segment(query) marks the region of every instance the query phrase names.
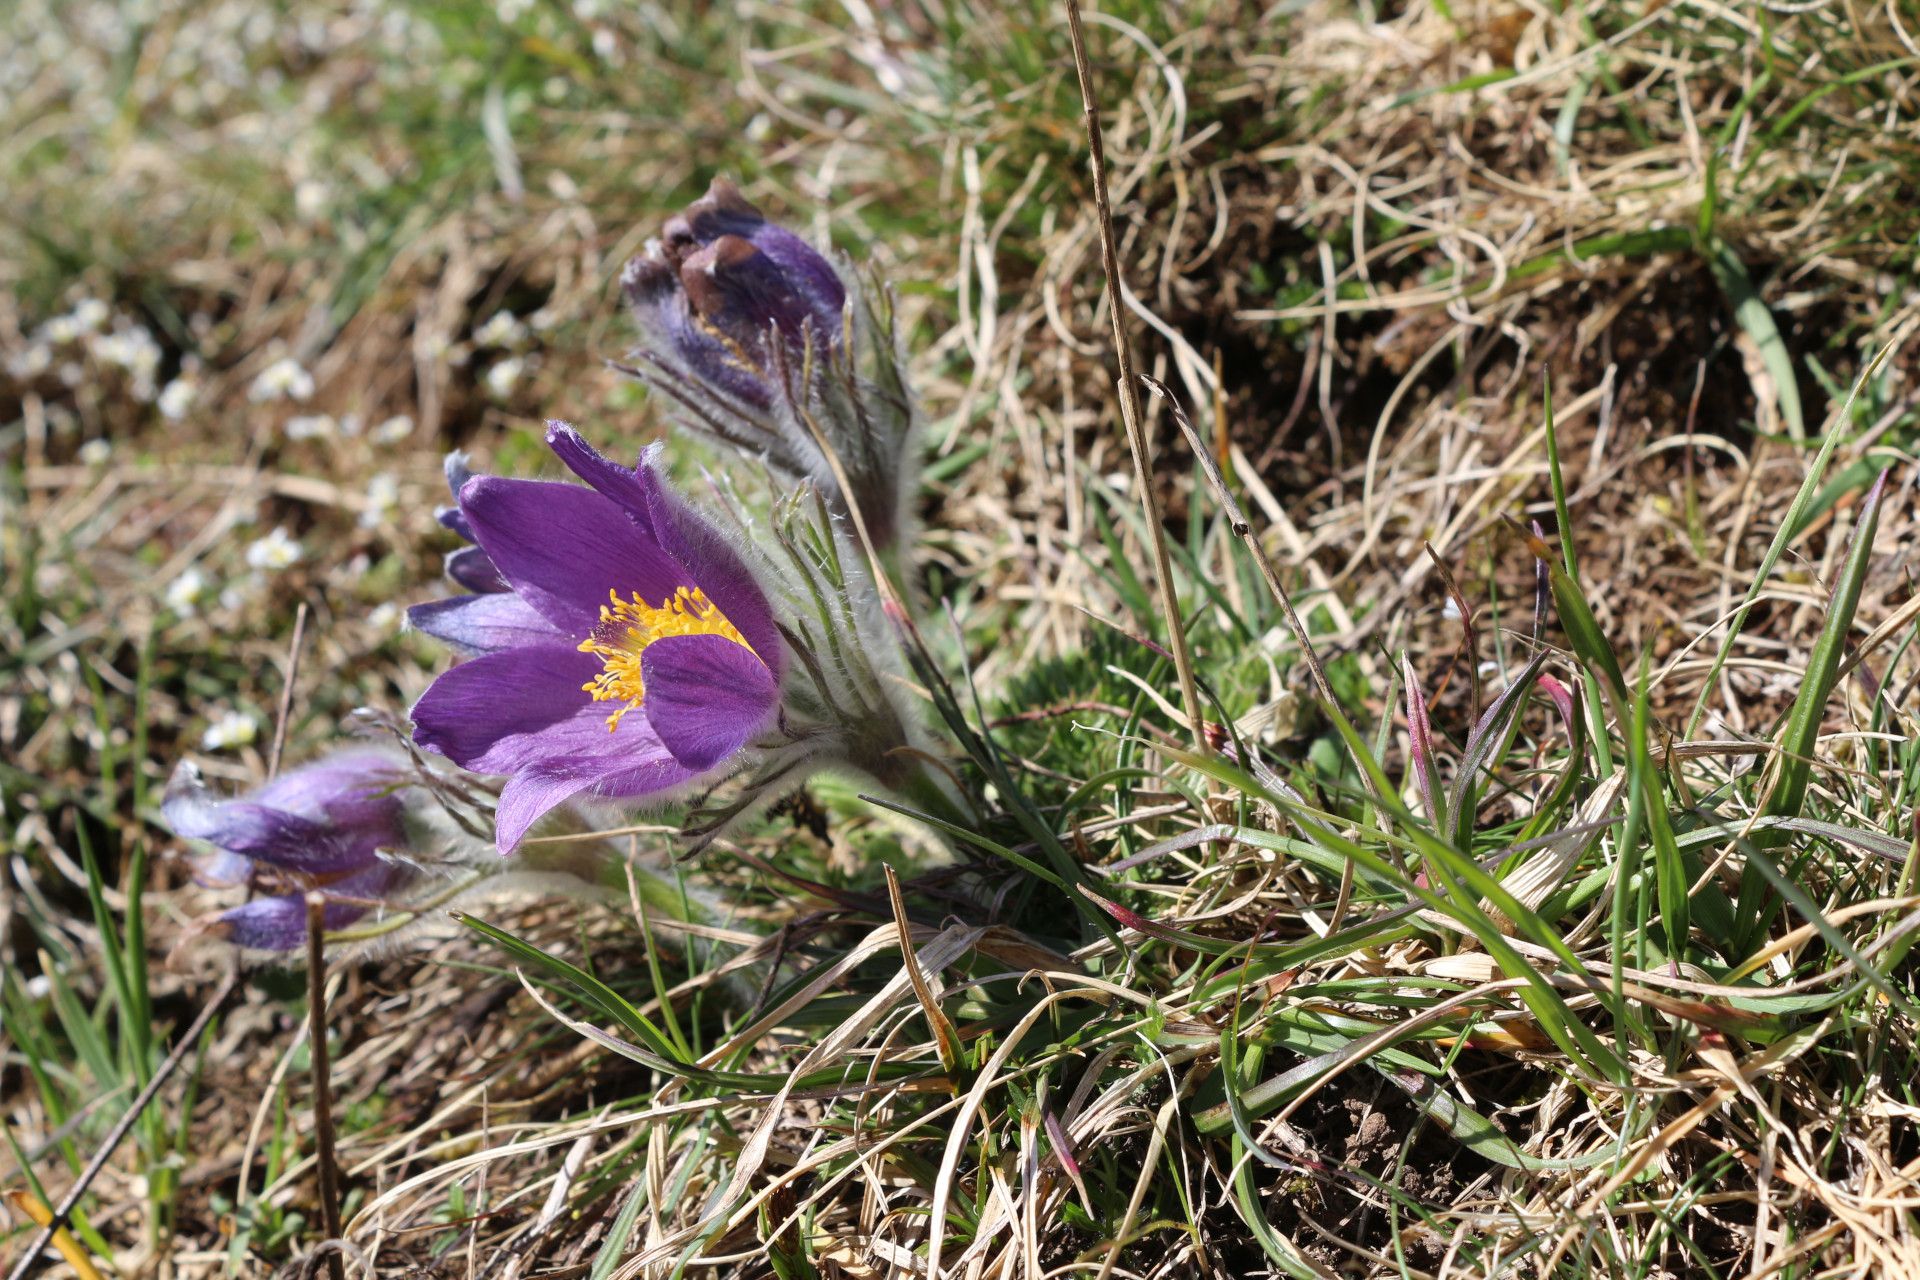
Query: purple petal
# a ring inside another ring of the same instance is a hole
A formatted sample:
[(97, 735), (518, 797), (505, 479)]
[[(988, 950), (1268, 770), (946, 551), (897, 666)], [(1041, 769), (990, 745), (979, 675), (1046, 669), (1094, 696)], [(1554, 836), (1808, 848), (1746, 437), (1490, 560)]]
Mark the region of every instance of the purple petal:
[(436, 679), (412, 709), (415, 743), (477, 773), (509, 774), (552, 759), (617, 760), (652, 749), (657, 740), (643, 714), (628, 714), (611, 733), (606, 723), (616, 704), (592, 702), (582, 687), (601, 671), (601, 662), (568, 646), (544, 645), (490, 653), (456, 665)]
[[(307, 925), (305, 894), (296, 893), (259, 899), (219, 914), (210, 929), (240, 948), (291, 952), (305, 946)], [(323, 890), (329, 900), (321, 915), (326, 930), (341, 929), (364, 915), (395, 889), (407, 874), (403, 868), (379, 862), (363, 871), (336, 881)]]
[(666, 257), (678, 261), (729, 236), (743, 239), (768, 260), (765, 266), (780, 277), (779, 291), (805, 303), (822, 339), (835, 340), (841, 331), (846, 288), (828, 261), (802, 237), (770, 221), (726, 178), (714, 178), (705, 196), (695, 201), (662, 229)]
[(660, 638), (642, 653), (642, 671), (646, 689), (644, 709), (653, 727), (675, 759), (692, 771), (705, 771), (730, 756), (768, 727), (778, 703), (778, 686), (770, 669), (750, 649), (717, 634)]
[(443, 460), (443, 473), (450, 493), (457, 506), (461, 491), (465, 485), (473, 476), (468, 455), (463, 451), (456, 450), (448, 453)]
[(672, 558), (616, 503), (593, 490), (563, 483), (478, 477), (464, 485), (461, 502), (481, 546), (517, 592), (564, 633), (578, 637), (591, 632), (612, 590), (624, 597), (636, 592), (651, 603), (671, 597), (684, 580)]
[(171, 788), (161, 808), (169, 827), (181, 838), (207, 841), (226, 851), (291, 870), (314, 874), (334, 873), (364, 864), (380, 841), (364, 832), (342, 830), (282, 810), (247, 801), (214, 799), (210, 791), (187, 792)]
[(228, 887), (246, 884), (250, 880), (255, 864), (251, 859), (216, 847), (209, 855), (190, 859), (191, 873), (194, 883), (211, 887)]
[[(805, 240), (783, 228), (768, 222), (748, 238), (781, 274), (786, 288), (806, 306), (808, 322), (814, 326), (816, 342), (838, 344), (844, 328), (845, 287), (829, 262)], [(800, 334), (790, 331), (789, 336), (797, 341)]]
[(435, 508), (434, 514), (439, 523), (468, 542), (474, 542), (471, 526), (458, 506), (461, 489), (473, 475), (467, 454), (463, 451), (448, 452), (443, 461), (443, 473), (454, 505)]
[(470, 653), (487, 653), (515, 647), (564, 644), (566, 640), (544, 617), (515, 594), (482, 594), (425, 603), (408, 609), (408, 619), (413, 628)]
[(410, 780), (410, 772), (395, 753), (379, 746), (343, 749), (285, 771), (253, 792), (249, 798), (260, 804), (338, 825), (392, 827), (403, 805), (398, 793)]
[(473, 592), (485, 594), (510, 592), (511, 588), (487, 554), (477, 546), (468, 546), (450, 553), (444, 561), (444, 571), (451, 580)]
[(773, 386), (742, 365), (730, 349), (695, 320), (675, 266), (656, 257), (642, 254), (629, 262), (621, 279), (634, 318), (657, 358), (676, 368), (677, 372), (734, 401), (735, 410), (750, 414), (768, 409), (773, 401)]
[(651, 537), (654, 533), (650, 486), (640, 479), (640, 468), (625, 467), (611, 461), (594, 449), (574, 427), (558, 419), (548, 422), (547, 443), (556, 455), (578, 476), (599, 493), (618, 504)]
[[(243, 949), (288, 952), (304, 947), (306, 934), (306, 913), (303, 895), (295, 894), (258, 899), (218, 914), (210, 931)], [(322, 917), (328, 927), (340, 927), (360, 914), (357, 910), (350, 913), (342, 907), (330, 906)]]
[[(184, 763), (175, 773), (159, 809), (176, 836), (189, 841), (206, 841), (230, 853), (313, 875), (330, 875), (366, 864), (380, 844), (399, 840), (399, 798), (361, 789), (327, 796), (323, 803), (302, 790), (318, 784), (314, 770), (293, 773), (244, 800), (224, 800), (207, 787), (195, 767)], [(218, 867), (226, 874), (233, 870), (232, 861), (223, 859)], [(291, 812), (297, 806), (307, 813)]]
[(762, 212), (748, 201), (732, 181), (724, 177), (715, 177), (710, 182), (708, 191), (665, 224), (662, 237), (669, 245), (706, 244), (724, 235), (752, 236), (767, 224)]
[(503, 855), (511, 852), (539, 818), (559, 805), (587, 793), (598, 799), (634, 799), (649, 796), (661, 796), (688, 783), (697, 775), (666, 752), (656, 739), (645, 753), (624, 752), (619, 759), (558, 759), (532, 766), (514, 775), (503, 789), (495, 813), (497, 847)]
[(771, 608), (756, 579), (723, 534), (662, 485), (651, 468), (641, 468), (642, 479), (653, 486), (654, 527), (662, 548), (680, 565), (691, 584), (699, 587), (746, 639), (751, 648), (770, 669), (776, 684), (784, 670), (785, 650)]
[[(817, 344), (830, 344), (840, 331), (840, 309), (844, 304), (844, 291), (825, 263), (795, 236), (769, 228), (789, 258), (800, 264), (810, 257), (821, 271), (790, 272), (755, 241), (736, 235), (725, 236), (688, 254), (679, 264), (680, 282), (691, 308), (708, 324), (727, 334), (748, 353), (763, 352), (769, 329), (777, 329), (791, 350), (802, 350), (810, 327)], [(830, 292), (816, 297), (816, 288), (823, 278)]]
[(472, 542), (471, 527), (457, 505), (435, 507), (434, 514), (436, 521), (465, 540)]

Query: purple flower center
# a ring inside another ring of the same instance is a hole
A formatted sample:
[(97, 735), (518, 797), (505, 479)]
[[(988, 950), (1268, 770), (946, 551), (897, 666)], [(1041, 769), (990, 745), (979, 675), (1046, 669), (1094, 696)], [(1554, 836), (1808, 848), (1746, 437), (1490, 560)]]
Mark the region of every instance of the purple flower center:
[(579, 651), (601, 658), (603, 670), (581, 687), (595, 702), (616, 701), (622, 703), (606, 720), (611, 733), (626, 713), (642, 705), (646, 696), (642, 655), (651, 644), (666, 637), (715, 635), (753, 651), (743, 635), (701, 589), (682, 587), (658, 606), (648, 605), (636, 591), (627, 601), (610, 589), (609, 604), (601, 606), (599, 620), (587, 639), (578, 644)]

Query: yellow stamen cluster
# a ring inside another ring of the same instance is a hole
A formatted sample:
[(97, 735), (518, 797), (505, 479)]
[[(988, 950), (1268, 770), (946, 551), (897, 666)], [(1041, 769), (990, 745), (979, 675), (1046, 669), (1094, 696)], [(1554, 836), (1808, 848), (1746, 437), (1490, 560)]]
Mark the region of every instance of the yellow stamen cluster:
[(720, 609), (700, 589), (683, 587), (657, 607), (648, 604), (635, 592), (628, 601), (609, 591), (610, 604), (601, 606), (599, 624), (578, 649), (602, 658), (604, 670), (581, 687), (595, 701), (618, 701), (623, 704), (608, 717), (608, 729), (612, 732), (626, 712), (642, 705), (645, 695), (641, 658), (646, 647), (657, 640), (673, 636), (718, 635), (752, 650), (750, 645)]

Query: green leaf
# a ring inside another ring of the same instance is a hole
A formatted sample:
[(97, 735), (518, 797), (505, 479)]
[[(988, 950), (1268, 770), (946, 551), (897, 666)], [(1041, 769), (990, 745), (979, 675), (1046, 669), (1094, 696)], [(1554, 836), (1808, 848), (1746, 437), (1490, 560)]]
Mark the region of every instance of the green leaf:
[(1741, 259), (1725, 241), (1714, 238), (1707, 251), (1708, 264), (1734, 312), (1735, 321), (1755, 344), (1774, 386), (1774, 402), (1789, 436), (1798, 442), (1806, 437), (1794, 363), (1769, 309), (1761, 299)]
[[(1807, 474), (1783, 516), (1749, 588), (1726, 629), (1687, 724), (1683, 738), (1692, 738), (1704, 716), (1708, 699), (1718, 687), (1720, 674), (1753, 606), (1786, 548), (1802, 533), (1825, 470), (1842, 437), (1837, 428), (1826, 431)], [(1831, 418), (1834, 423), (1846, 422), (1864, 387), (1877, 375), (1895, 350), (1892, 341), (1878, 351), (1855, 380), (1847, 398)]]
[[(1846, 651), (1846, 638), (1856, 613), (1869, 566), (1887, 475), (1883, 472), (1865, 499), (1804, 678), (1781, 736), (1777, 775), (1760, 813), (1769, 818), (1798, 818), (1805, 803), (1822, 720)], [(1759, 861), (1750, 858), (1744, 871), (1736, 906), (1737, 948), (1740, 955), (1750, 954), (1771, 923), (1779, 900), (1768, 895), (1768, 876)], [(1779, 846), (1786, 837), (1775, 828), (1754, 831), (1752, 841), (1760, 850)]]

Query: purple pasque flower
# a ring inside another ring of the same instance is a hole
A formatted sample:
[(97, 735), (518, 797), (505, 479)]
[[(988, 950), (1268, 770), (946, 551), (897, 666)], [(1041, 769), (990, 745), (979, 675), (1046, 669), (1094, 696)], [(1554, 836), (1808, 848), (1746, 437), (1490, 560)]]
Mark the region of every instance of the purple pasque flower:
[(702, 381), (753, 408), (764, 411), (774, 404), (785, 361), (800, 362), (810, 342), (824, 353), (841, 342), (848, 291), (831, 264), (805, 240), (768, 220), (729, 181), (716, 177), (705, 195), (666, 223), (659, 238), (627, 265), (621, 282), (644, 333), (669, 350)]
[(548, 445), (586, 485), (480, 476), (460, 484), (458, 520), (508, 589), (416, 606), (409, 614), (412, 625), (474, 656), (443, 673), (412, 708), (415, 742), (473, 772), (508, 776), (495, 813), (496, 844), (510, 852), (540, 816), (572, 798), (658, 800), (715, 776), (777, 719), (785, 661), (783, 639), (764, 590), (724, 536), (665, 486), (648, 455), (631, 469), (603, 458), (564, 422), (549, 424)]
[(190, 762), (177, 767), (162, 804), (163, 817), (177, 836), (214, 845), (214, 853), (198, 861), (197, 878), (216, 884), (250, 883), (271, 893), (218, 915), (208, 928), (244, 948), (287, 952), (305, 944), (307, 892), (318, 890), (328, 898), (323, 917), (326, 929), (340, 929), (386, 901), (413, 875), (408, 866), (380, 857), (380, 850), (407, 848), (404, 793), (411, 778), (405, 763), (392, 754), (372, 747), (340, 751), (284, 773), (241, 797), (220, 798)]

